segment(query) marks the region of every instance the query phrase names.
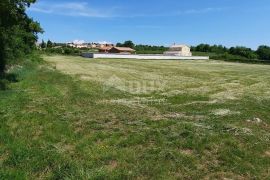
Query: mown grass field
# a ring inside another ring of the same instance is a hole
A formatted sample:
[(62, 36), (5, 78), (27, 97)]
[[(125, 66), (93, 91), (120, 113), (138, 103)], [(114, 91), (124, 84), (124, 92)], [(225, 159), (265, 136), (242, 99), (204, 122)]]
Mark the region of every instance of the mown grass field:
[(0, 179), (226, 179), (270, 179), (270, 65), (262, 65), (230, 63), (218, 61), (160, 61), (126, 60), (94, 60), (68, 56), (44, 56), (46, 63), (40, 64), (28, 63), (21, 67), (15, 67), (10, 72), (16, 74), (19, 78), (18, 82), (12, 84), (9, 90), (0, 92)]

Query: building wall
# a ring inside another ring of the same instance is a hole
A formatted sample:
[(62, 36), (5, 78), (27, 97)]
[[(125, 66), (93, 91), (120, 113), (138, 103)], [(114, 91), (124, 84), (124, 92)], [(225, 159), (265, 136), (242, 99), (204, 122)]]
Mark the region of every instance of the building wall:
[(190, 48), (188, 46), (184, 46), (182, 49), (181, 55), (184, 56), (192, 56)]
[(164, 52), (165, 55), (178, 56), (192, 56), (192, 54), (190, 50), (190, 47), (186, 46), (181, 46), (183, 47), (173, 47), (169, 49), (171, 50)]
[(120, 53), (120, 51), (116, 50), (118, 49), (113, 48), (108, 51), (111, 53)]
[(82, 53), (81, 56), (87, 58), (94, 58), (94, 53)]
[(208, 60), (209, 58), (210, 57), (204, 56), (177, 56), (153, 55), (137, 55), (119, 54), (103, 54), (87, 53), (83, 53), (82, 55), (83, 57), (92, 58), (102, 58), (123, 59), (141, 59), (158, 60)]
[(122, 54), (132, 54), (130, 52), (126, 51), (120, 51), (114, 48), (113, 48), (109, 50), (109, 53)]

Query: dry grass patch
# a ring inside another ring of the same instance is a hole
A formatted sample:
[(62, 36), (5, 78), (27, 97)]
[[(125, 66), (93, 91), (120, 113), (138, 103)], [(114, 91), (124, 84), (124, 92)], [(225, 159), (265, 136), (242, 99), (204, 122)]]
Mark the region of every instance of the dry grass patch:
[(218, 110), (214, 110), (212, 113), (217, 116), (221, 116), (236, 115), (240, 115), (241, 113), (236, 111), (232, 111), (228, 109), (216, 109)]

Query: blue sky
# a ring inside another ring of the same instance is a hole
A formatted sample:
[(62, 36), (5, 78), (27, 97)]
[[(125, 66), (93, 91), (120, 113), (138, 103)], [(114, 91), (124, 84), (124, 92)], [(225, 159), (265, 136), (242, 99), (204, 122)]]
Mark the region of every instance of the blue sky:
[(49, 39), (58, 42), (66, 42), (76, 40), (83, 40), (89, 42), (95, 42), (104, 41), (116, 43), (128, 40), (132, 40), (138, 44), (167, 45), (174, 43), (182, 43), (191, 45), (195, 45), (200, 43), (221, 44), (228, 46), (242, 45), (254, 48), (262, 44), (270, 45), (270, 25), (269, 21), (270, 15), (270, 0), (166, 0), (40, 0), (28, 10), (28, 14), (36, 20), (40, 22), (45, 31), (45, 33), (39, 37), (45, 40)]

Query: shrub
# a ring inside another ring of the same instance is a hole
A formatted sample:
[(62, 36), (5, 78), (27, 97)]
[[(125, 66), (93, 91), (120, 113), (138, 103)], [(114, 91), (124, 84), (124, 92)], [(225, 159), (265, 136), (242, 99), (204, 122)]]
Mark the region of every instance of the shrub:
[(9, 81), (5, 79), (0, 79), (0, 90), (7, 90), (8, 89), (8, 85)]
[(47, 53), (50, 53), (63, 54), (63, 49), (61, 48), (48, 48), (44, 51)]
[(212, 59), (221, 60), (248, 60), (248, 59), (238, 55), (233, 55), (228, 53), (224, 53), (222, 54), (217, 54), (209, 57)]
[(250, 48), (243, 47), (239, 46), (235, 47), (230, 48), (229, 53), (233, 55), (243, 56), (244, 57), (250, 59), (258, 59), (258, 57), (256, 53)]
[(259, 46), (258, 50), (256, 51), (257, 55), (258, 53), (259, 59), (264, 60), (270, 60), (270, 47), (268, 46), (264, 46), (266, 45), (262, 46)]

